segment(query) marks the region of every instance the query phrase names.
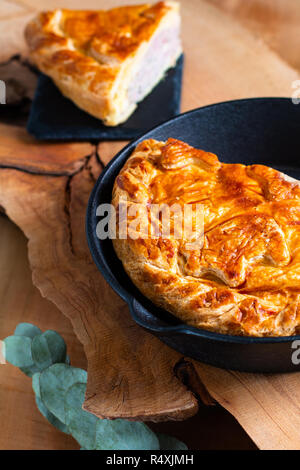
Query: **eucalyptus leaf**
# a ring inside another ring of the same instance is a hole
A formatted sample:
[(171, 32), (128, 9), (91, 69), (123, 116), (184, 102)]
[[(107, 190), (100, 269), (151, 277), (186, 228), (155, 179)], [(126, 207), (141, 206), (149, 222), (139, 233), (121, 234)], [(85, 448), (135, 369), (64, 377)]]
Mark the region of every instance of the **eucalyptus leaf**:
[(69, 366), (65, 364), (54, 364), (41, 373), (39, 382), (40, 386), (40, 395), (42, 400), (51, 413), (52, 413), (61, 421), (65, 424), (65, 395), (67, 390), (73, 385), (77, 383), (87, 383), (87, 374), (84, 370)]
[(68, 427), (54, 416), (47, 408), (42, 401), (38, 396), (35, 397), (36, 401), (36, 404), (38, 408), (41, 413), (50, 423), (51, 424), (61, 431), (67, 434), (69, 434), (69, 432)]
[(32, 339), (28, 337), (22, 336), (8, 336), (4, 341), (5, 346), (4, 351), (6, 361), (17, 367), (23, 368), (27, 368), (33, 366), (33, 360), (31, 350)]
[(44, 331), (45, 332), (34, 337), (32, 343), (32, 355), (35, 365), (41, 370), (43, 370), (52, 365), (52, 364), (65, 362), (66, 358), (66, 345), (62, 337), (56, 332), (51, 330)]
[(32, 387), (35, 394), (40, 400), (41, 398), (40, 389), (40, 385), (39, 380), (40, 382), (40, 377), (41, 373), (39, 372), (37, 373), (35, 373), (32, 378)]
[(99, 420), (97, 417), (83, 410), (82, 406), (85, 397), (86, 383), (77, 383), (70, 387), (65, 396), (65, 411), (66, 423), (70, 432), (80, 445), (86, 449), (91, 450), (95, 449), (95, 439), (96, 425)]
[(158, 433), (157, 434), (160, 446), (160, 450), (188, 450), (188, 447), (182, 442), (176, 438), (164, 434)]
[(96, 428), (96, 450), (159, 450), (160, 448), (158, 439), (154, 433), (143, 423), (139, 422), (132, 422), (122, 419), (118, 419), (114, 420), (98, 420)]
[(42, 332), (39, 328), (32, 324), (28, 323), (21, 323), (17, 325), (17, 326), (14, 333), (15, 336), (23, 336), (28, 337), (33, 339), (36, 335), (41, 334)]

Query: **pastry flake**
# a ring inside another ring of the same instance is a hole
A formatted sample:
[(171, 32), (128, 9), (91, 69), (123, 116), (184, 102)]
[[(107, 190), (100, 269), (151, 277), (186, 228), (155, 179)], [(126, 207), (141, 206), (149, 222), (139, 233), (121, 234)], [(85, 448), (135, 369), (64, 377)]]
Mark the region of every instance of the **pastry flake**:
[(29, 46), (30, 57), (41, 71), (51, 77), (62, 93), (74, 102), (77, 106), (110, 126), (115, 126), (127, 120), (142, 99), (152, 91), (168, 69), (174, 66), (181, 53), (179, 4), (171, 1), (159, 2), (160, 3), (115, 8), (107, 11), (80, 11), (60, 9), (41, 13), (26, 26), (25, 37)]
[(176, 139), (160, 142), (150, 139), (139, 144), (121, 171), (115, 182), (112, 202), (116, 209), (120, 202), (133, 206), (139, 203), (148, 207), (152, 204), (202, 204), (204, 212), (204, 235), (202, 249), (186, 250), (186, 239), (178, 239), (173, 235), (144, 238), (113, 239), (114, 248), (127, 273), (142, 293), (156, 304), (177, 316), (186, 324), (224, 334), (251, 336), (290, 336), (300, 333), (300, 183), (274, 169), (261, 165), (224, 164), (213, 154), (192, 147)]

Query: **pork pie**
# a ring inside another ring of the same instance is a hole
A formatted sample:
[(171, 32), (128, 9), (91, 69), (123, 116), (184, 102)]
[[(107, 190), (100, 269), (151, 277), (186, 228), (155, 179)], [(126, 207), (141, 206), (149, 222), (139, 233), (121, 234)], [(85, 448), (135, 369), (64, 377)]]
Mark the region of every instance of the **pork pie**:
[[(139, 203), (149, 208), (151, 204), (203, 204), (204, 214), (204, 241), (201, 249), (187, 249), (187, 240), (175, 238), (171, 231), (169, 236), (143, 237), (121, 239), (117, 238), (113, 241), (115, 250), (129, 276), (142, 293), (156, 304), (177, 316), (186, 324), (224, 334), (256, 336), (288, 336), (300, 333), (300, 310), (299, 305), (300, 283), (300, 187), (299, 182), (269, 167), (257, 164), (251, 165), (221, 163), (214, 154), (193, 148), (186, 143), (170, 138), (166, 143), (153, 140), (146, 140), (138, 145), (116, 179), (114, 186), (112, 203), (117, 209), (120, 202), (130, 207)], [(133, 221), (135, 217), (128, 217), (128, 224)]]
[(80, 108), (103, 121), (106, 125), (115, 126), (127, 120), (142, 99), (148, 95), (169, 68), (174, 66), (181, 53), (179, 3), (169, 1), (152, 4), (116, 8), (106, 11), (76, 11), (60, 9), (41, 13), (26, 26), (25, 35), (32, 60), (42, 72), (50, 76), (63, 94), (70, 99)]

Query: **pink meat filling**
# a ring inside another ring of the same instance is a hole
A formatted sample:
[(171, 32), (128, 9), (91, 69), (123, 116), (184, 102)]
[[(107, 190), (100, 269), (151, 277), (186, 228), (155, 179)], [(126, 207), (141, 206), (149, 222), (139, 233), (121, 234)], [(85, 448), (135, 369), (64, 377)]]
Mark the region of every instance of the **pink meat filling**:
[(140, 65), (139, 69), (133, 78), (128, 91), (129, 100), (134, 103), (139, 102), (149, 93), (160, 77), (162, 72), (174, 65), (174, 61), (181, 47), (179, 26), (178, 28), (166, 29), (162, 30), (152, 41)]

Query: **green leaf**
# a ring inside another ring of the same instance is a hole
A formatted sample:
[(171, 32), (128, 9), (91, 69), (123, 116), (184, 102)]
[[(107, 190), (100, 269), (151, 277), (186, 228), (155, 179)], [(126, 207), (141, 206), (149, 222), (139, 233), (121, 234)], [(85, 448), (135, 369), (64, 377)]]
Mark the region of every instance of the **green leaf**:
[(28, 337), (33, 339), (36, 335), (41, 334), (42, 332), (39, 328), (32, 324), (28, 323), (21, 323), (17, 325), (17, 326), (14, 333), (15, 336), (23, 336)]
[(69, 434), (69, 432), (68, 427), (54, 416), (47, 408), (42, 401), (37, 395), (35, 398), (37, 407), (41, 413), (49, 422), (51, 424), (61, 431), (67, 434)]
[(40, 376), (40, 392), (41, 398), (45, 405), (49, 410), (52, 413), (61, 421), (65, 424), (65, 393), (71, 386), (78, 382), (83, 383), (87, 383), (87, 375), (86, 371), (63, 364), (54, 364), (42, 372)]
[(159, 439), (160, 449), (163, 450), (188, 450), (188, 447), (182, 442), (174, 437), (159, 433), (157, 433), (158, 441)]
[(66, 358), (66, 345), (63, 339), (59, 334), (51, 330), (45, 332), (34, 337), (32, 343), (32, 355), (35, 365), (41, 370), (43, 370), (52, 365), (52, 364), (65, 362)]
[(144, 423), (138, 422), (132, 422), (122, 419), (118, 419), (114, 420), (98, 420), (96, 428), (96, 450), (160, 450), (158, 438)]
[(4, 351), (5, 359), (10, 363), (17, 367), (24, 368), (30, 367), (34, 365), (31, 350), (32, 339), (28, 337), (22, 336), (8, 336), (4, 341), (5, 346)]
[(40, 385), (39, 380), (40, 382), (40, 377), (41, 373), (39, 372), (37, 373), (35, 373), (32, 378), (32, 387), (34, 392), (36, 396), (36, 397), (41, 398), (40, 389)]
[(95, 434), (97, 421), (99, 421), (97, 417), (83, 410), (82, 406), (85, 396), (86, 384), (82, 383), (76, 383), (68, 389), (65, 398), (65, 411), (66, 423), (70, 432), (80, 445), (86, 449), (91, 450), (95, 449)]

